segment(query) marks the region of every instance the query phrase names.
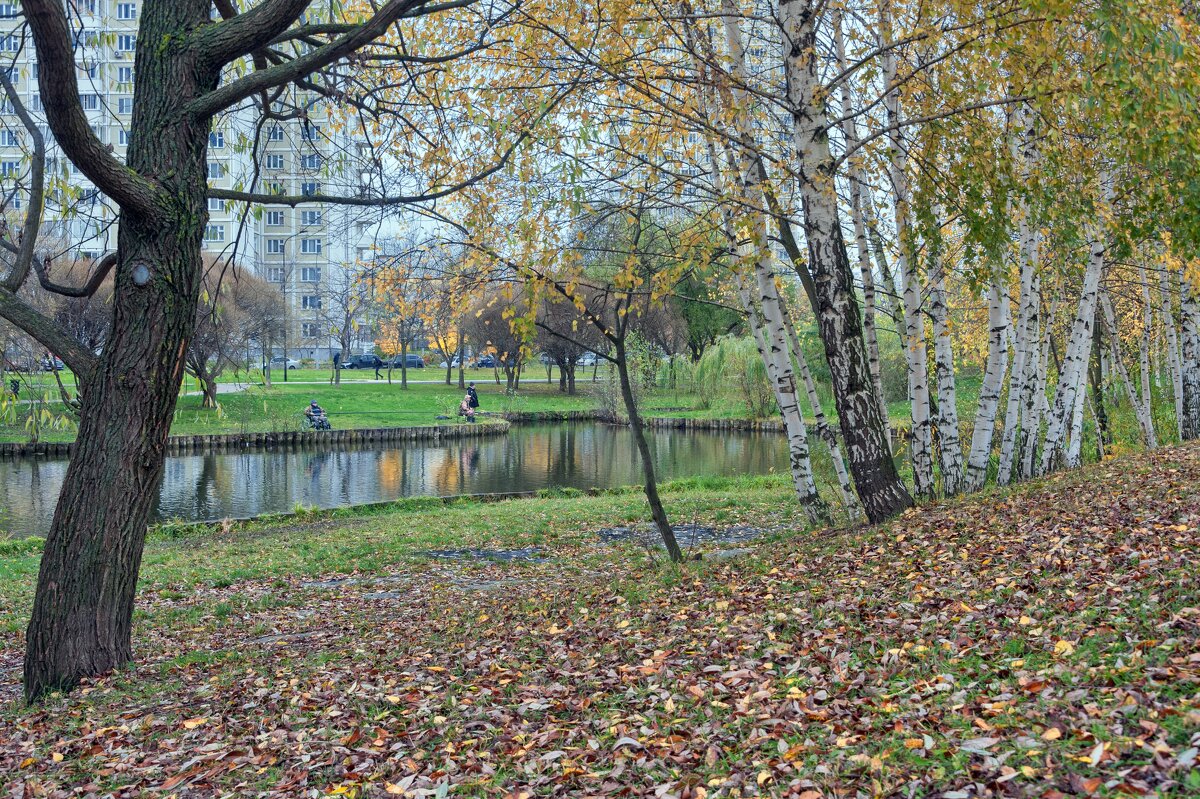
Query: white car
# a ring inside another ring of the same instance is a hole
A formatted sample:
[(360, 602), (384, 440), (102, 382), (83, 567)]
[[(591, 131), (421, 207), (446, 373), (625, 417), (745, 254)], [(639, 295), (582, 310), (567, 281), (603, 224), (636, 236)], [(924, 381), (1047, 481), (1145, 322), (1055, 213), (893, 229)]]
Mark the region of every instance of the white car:
[(576, 361), (576, 365), (586, 367), (596, 366), (599, 360), (597, 354), (590, 352), (586, 352)]
[(294, 359), (278, 356), (272, 358), (269, 363), (270, 369), (275, 369), (284, 368), (285, 364), (288, 371), (293, 370), (299, 367), (299, 362)]

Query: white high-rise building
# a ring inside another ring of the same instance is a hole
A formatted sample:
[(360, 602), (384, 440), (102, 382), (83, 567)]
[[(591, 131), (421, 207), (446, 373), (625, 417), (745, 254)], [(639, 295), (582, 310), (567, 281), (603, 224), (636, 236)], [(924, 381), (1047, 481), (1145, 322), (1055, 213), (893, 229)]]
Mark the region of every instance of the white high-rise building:
[[(376, 242), (395, 233), (378, 211), (331, 204), (250, 207), (212, 197), (204, 244), (205, 252), (231, 259), (255, 272), (284, 294), (290, 320), (286, 340), (273, 354), (327, 361), (338, 348), (336, 329), (344, 324), (346, 296), (355, 292), (356, 265), (371, 260)], [(208, 141), (209, 186), (267, 193), (353, 195), (361, 191), (355, 166), (358, 145), (341, 125), (332, 124), (316, 96), (289, 87), (285, 105), (289, 118), (261, 125), (256, 109), (235, 110), (218, 119)], [(0, 2), (0, 64), (38, 125), (46, 143), (47, 200), (41, 236), (60, 257), (98, 257), (116, 248), (116, 209), (60, 151), (44, 119), (38, 85), (36, 52), (20, 13), (20, 3)], [(126, 153), (133, 103), (134, 59), (141, 3), (136, 0), (67, 0), (75, 44), (81, 102), (97, 137), (120, 158)], [(32, 146), (13, 106), (0, 92), (0, 197), (5, 215), (16, 222), (23, 211), (22, 187), (27, 184)], [(371, 350), (370, 324), (359, 318), (353, 326), (351, 352)], [(299, 118), (294, 109), (307, 109)]]

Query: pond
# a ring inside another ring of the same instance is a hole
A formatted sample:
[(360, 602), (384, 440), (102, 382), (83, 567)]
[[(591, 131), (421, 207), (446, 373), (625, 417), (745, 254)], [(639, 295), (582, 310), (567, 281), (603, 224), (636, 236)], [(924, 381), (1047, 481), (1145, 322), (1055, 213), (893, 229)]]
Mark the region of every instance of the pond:
[[(633, 439), (628, 428), (590, 423), (514, 426), (507, 435), (465, 440), (403, 442), (339, 447), (220, 450), (202, 454), (168, 456), (156, 515), (159, 520), (209, 521), (293, 510), (296, 506), (330, 508), (380, 502), (405, 497), (533, 491), (548, 488), (605, 488), (641, 484), (641, 469)], [(748, 433), (657, 430), (648, 432), (658, 474), (662, 480), (691, 476), (760, 474), (787, 469), (787, 453), (782, 435)], [(27, 458), (0, 461), (0, 532), (15, 536), (46, 535), (68, 463), (65, 459)]]

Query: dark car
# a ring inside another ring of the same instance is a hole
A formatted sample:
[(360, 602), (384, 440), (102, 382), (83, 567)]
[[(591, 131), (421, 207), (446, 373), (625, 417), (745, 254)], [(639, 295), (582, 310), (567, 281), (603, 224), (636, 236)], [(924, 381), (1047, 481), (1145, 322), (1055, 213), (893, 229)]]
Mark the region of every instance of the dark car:
[(405, 365), (408, 368), (425, 368), (425, 363), (421, 356), (414, 354), (409, 354), (406, 356), (397, 356), (392, 360), (392, 368), (400, 368)]
[(497, 365), (497, 361), (495, 357), (491, 355), (485, 355), (476, 360), (476, 362), (472, 365), (476, 368), (493, 368)]
[(350, 357), (347, 361), (342, 364), (343, 368), (353, 369), (357, 368), (370, 369), (378, 368), (383, 366), (384, 362), (379, 356), (372, 354), (361, 354)]

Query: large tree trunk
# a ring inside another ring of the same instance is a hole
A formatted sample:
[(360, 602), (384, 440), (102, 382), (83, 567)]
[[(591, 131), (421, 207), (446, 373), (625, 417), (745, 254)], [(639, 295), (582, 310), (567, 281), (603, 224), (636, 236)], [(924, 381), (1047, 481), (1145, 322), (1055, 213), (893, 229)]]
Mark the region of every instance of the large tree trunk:
[[(45, 546), (26, 641), (25, 694), (31, 700), (57, 689), (69, 689), (85, 677), (104, 674), (132, 658), (131, 631), (136, 584), (147, 524), (158, 498), (166, 442), (183, 374), (183, 355), (193, 330), (201, 280), (201, 242), (207, 220), (206, 159), (209, 119), (194, 119), (183, 106), (216, 83), (216, 70), (204, 70), (177, 52), (179, 34), (207, 24), (209, 3), (193, 1), (157, 4), (144, 7), (138, 38), (138, 77), (127, 165), (142, 175), (155, 175), (165, 190), (160, 196), (167, 223), (125, 210), (120, 214), (111, 335), (95, 372), (85, 385), (79, 432)], [(149, 267), (150, 281), (141, 287), (132, 282), (135, 264)], [(43, 68), (43, 95), (54, 91)], [(39, 52), (51, 45), (38, 38)]]
[(818, 325), (828, 361), (839, 420), (854, 482), (868, 519), (873, 523), (888, 519), (912, 505), (912, 499), (897, 473), (890, 446), (888, 426), (870, 372), (851, 267), (840, 224), (835, 187), (835, 168), (828, 141), (829, 119), (824, 100), (826, 94), (818, 80), (817, 33), (811, 7), (806, 0), (782, 0), (778, 9), (785, 39), (784, 56), (788, 98), (793, 110), (794, 143), (798, 157), (798, 184), (803, 204), (805, 232), (818, 303)]

